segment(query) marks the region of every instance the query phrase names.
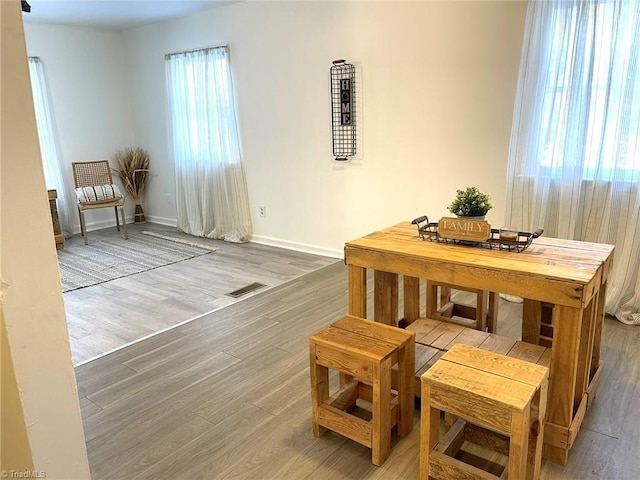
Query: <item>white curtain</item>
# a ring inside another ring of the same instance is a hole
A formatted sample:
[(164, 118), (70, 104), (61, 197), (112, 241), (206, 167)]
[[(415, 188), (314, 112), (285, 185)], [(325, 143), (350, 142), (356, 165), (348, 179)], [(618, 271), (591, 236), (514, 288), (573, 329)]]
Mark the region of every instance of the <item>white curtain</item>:
[(57, 191), (57, 208), (61, 229), (66, 237), (70, 236), (72, 232), (72, 218), (71, 213), (76, 206), (76, 200), (69, 182), (64, 174), (64, 170), (61, 164), (55, 137), (48, 90), (42, 60), (37, 57), (29, 57), (29, 67), (37, 126), (46, 187)]
[(529, 3), (512, 130), (508, 170), (507, 223), (526, 229), (544, 228), (547, 236), (603, 243), (615, 244), (614, 267), (608, 283), (606, 311), (625, 323), (640, 324), (640, 10), (640, 0), (569, 0), (561, 2), (533, 1)]
[(235, 242), (248, 241), (251, 235), (251, 223), (246, 182), (241, 158), (228, 49), (224, 47), (218, 47), (166, 55), (166, 74), (170, 114), (172, 147), (175, 167), (177, 200), (178, 228), (187, 233)]

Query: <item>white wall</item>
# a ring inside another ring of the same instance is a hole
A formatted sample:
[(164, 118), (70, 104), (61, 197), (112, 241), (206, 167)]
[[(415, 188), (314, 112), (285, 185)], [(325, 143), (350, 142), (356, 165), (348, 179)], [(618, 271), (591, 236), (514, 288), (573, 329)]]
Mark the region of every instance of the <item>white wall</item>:
[[(131, 93), (126, 66), (123, 40), (121, 32), (84, 28), (26, 23), (25, 27), (28, 55), (42, 58), (49, 88), (57, 138), (59, 142), (60, 152), (71, 188), (73, 184), (71, 162), (110, 159), (116, 149), (133, 145), (135, 141), (132, 118)], [(115, 223), (113, 209), (95, 211), (85, 214), (89, 228)], [(79, 230), (77, 210), (73, 207), (71, 215)], [(71, 191), (68, 198), (75, 199), (75, 195)], [(129, 205), (127, 210), (133, 213), (133, 205)]]
[[(57, 114), (86, 119), (82, 153), (72, 149), (74, 129), (63, 120), (60, 129), (65, 157), (97, 158), (130, 141), (149, 150), (154, 174), (145, 199), (145, 212), (150, 220), (175, 225), (175, 188), (167, 136), (164, 55), (174, 51), (229, 43), (254, 232), (254, 240), (340, 256), (344, 242), (383, 227), (424, 214), (435, 220), (449, 213), (445, 210), (458, 188), (474, 185), (493, 195), (495, 207), (486, 218), (496, 227), (503, 223), (509, 134), (527, 2), (398, 2), (259, 2), (234, 4), (184, 18), (118, 33), (61, 27), (28, 26), (27, 35), (30, 53), (42, 56), (49, 67), (52, 86)], [(362, 73), (362, 157), (345, 165), (332, 162), (328, 78), (331, 61), (339, 57), (357, 63)], [(66, 82), (75, 82), (93, 100), (84, 79), (88, 71), (98, 80), (102, 109), (72, 102), (74, 88), (64, 92)], [(257, 205), (267, 206), (267, 218), (258, 218)], [(103, 128), (94, 128), (91, 118), (102, 117)], [(132, 129), (128, 123), (127, 104), (132, 102)], [(73, 52), (83, 45), (80, 58)], [(104, 143), (94, 140), (103, 135)]]
[[(503, 223), (509, 134), (526, 9), (526, 2), (244, 2), (177, 20), (125, 32), (136, 109), (135, 128), (138, 140), (152, 151), (153, 167), (159, 175), (149, 189), (149, 215), (173, 219), (175, 215), (173, 180), (167, 147), (163, 55), (174, 51), (229, 43), (235, 80), (241, 136), (256, 240), (318, 251), (331, 251), (340, 255), (344, 242), (379, 228), (424, 214), (439, 220), (458, 188), (474, 185), (493, 194), (495, 207), (487, 219), (496, 226)], [(333, 162), (331, 155), (328, 89), (328, 74), (332, 59), (343, 58), (361, 65), (363, 92), (363, 158), (344, 165)], [(267, 219), (257, 217), (257, 205), (267, 205)]]
[[(2, 417), (23, 415), (29, 447), (16, 452), (15, 445), (5, 451), (21, 458), (6, 458), (2, 449), (2, 464), (5, 469), (32, 466), (38, 472), (43, 472), (47, 479), (89, 479), (89, 470), (74, 372), (72, 363), (49, 207), (40, 156), (19, 1), (1, 1), (0, 5), (1, 33), (0, 43), (2, 116), (1, 129), (1, 267), (2, 343), (11, 357), (15, 382), (19, 404), (2, 405)], [(6, 367), (3, 362), (2, 389), (6, 387)], [(24, 455), (32, 455), (32, 462), (25, 461)]]

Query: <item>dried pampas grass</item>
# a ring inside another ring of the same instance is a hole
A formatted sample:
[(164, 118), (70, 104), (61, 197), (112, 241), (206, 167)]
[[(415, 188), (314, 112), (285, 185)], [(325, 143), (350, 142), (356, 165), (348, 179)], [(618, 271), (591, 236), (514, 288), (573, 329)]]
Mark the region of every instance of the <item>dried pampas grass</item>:
[(113, 156), (113, 158), (117, 163), (119, 170), (115, 170), (118, 174), (121, 181), (126, 191), (135, 201), (139, 206), (141, 199), (146, 187), (149, 168), (149, 155), (147, 151), (141, 148), (128, 147), (121, 150), (117, 150)]

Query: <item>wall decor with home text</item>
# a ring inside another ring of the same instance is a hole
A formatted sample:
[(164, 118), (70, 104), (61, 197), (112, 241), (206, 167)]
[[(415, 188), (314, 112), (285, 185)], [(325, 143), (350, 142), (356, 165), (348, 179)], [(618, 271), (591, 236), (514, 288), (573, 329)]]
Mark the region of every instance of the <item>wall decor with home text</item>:
[(333, 61), (333, 65), (330, 69), (331, 95), (333, 155), (336, 161), (347, 161), (356, 154), (357, 147), (356, 136), (356, 81), (355, 68), (353, 64), (346, 63), (345, 59)]

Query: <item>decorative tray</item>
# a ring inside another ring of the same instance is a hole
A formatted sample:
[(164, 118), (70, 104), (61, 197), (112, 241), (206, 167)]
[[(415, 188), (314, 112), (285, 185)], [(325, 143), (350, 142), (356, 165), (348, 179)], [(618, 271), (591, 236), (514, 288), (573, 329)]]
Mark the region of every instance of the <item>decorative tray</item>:
[(513, 239), (505, 239), (500, 237), (500, 229), (490, 229), (490, 237), (485, 241), (481, 242), (448, 238), (444, 238), (438, 234), (438, 222), (429, 222), (428, 216), (422, 216), (413, 220), (411, 223), (417, 226), (419, 237), (424, 240), (461, 245), (483, 248), (504, 250), (508, 251), (521, 252), (531, 245), (532, 241), (542, 235), (545, 230), (539, 229), (532, 233), (519, 231), (515, 234)]

